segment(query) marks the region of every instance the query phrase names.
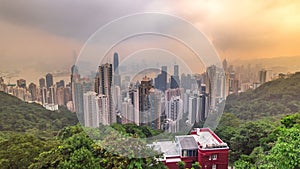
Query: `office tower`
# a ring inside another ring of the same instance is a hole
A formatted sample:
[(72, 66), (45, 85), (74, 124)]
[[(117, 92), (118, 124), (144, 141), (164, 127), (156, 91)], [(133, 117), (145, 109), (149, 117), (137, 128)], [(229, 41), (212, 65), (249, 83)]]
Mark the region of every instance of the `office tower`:
[(41, 88), (46, 87), (46, 85), (45, 78), (40, 78), (39, 81), (39, 87)]
[(186, 74), (182, 74), (181, 77), (181, 87), (185, 89), (191, 89), (192, 85), (192, 76), (190, 74), (184, 75)]
[(224, 98), (224, 99), (228, 96), (226, 95), (227, 85), (226, 87), (227, 83), (226, 81), (227, 79), (226, 74), (222, 69), (218, 68), (216, 73), (217, 73), (217, 82), (216, 86), (217, 84), (216, 88), (217, 86), (216, 90), (217, 89), (216, 93), (216, 97), (220, 98)]
[(175, 75), (171, 76), (170, 84), (170, 88), (172, 89), (179, 88), (180, 83), (179, 74), (179, 67), (178, 65), (174, 65), (174, 74)]
[(167, 66), (162, 66), (161, 71), (162, 78), (160, 79), (162, 80), (161, 83), (161, 90), (164, 91), (167, 89)]
[(160, 120), (161, 114), (161, 92), (158, 91), (153, 88), (151, 88), (149, 92), (149, 101), (150, 107), (147, 120), (148, 122), (148, 126), (149, 126), (154, 129), (160, 129), (161, 123), (161, 118)]
[(159, 73), (158, 76), (154, 79), (155, 83), (155, 88), (159, 90), (164, 91), (167, 89), (167, 66), (162, 66), (161, 71), (160, 75)]
[(114, 68), (113, 66), (114, 72), (114, 85), (119, 86), (121, 86), (121, 79), (119, 73), (119, 58), (118, 53), (114, 53), (113, 64)]
[(192, 125), (196, 122), (197, 114), (197, 108), (198, 110), (197, 101), (197, 97), (194, 96), (190, 96), (189, 99), (189, 110), (188, 119), (190, 124)]
[(31, 101), (36, 101), (38, 99), (38, 95), (36, 94), (38, 94), (37, 90), (37, 86), (33, 83), (30, 83), (28, 88), (31, 95)]
[(204, 93), (201, 93), (197, 98), (197, 115), (196, 122), (205, 121), (208, 115), (209, 106), (209, 102), (208, 98), (209, 100), (208, 94)]
[(129, 96), (131, 103), (133, 106), (133, 113), (134, 113), (132, 121), (137, 125), (141, 124), (140, 123), (139, 110), (139, 93), (137, 89), (131, 87), (130, 89), (129, 87)]
[(177, 77), (175, 76), (171, 76), (170, 83), (170, 88), (173, 89), (179, 88), (179, 86), (180, 82), (178, 76)]
[(92, 127), (94, 128), (99, 127), (99, 119), (98, 106), (96, 98), (97, 97), (97, 93), (90, 91), (86, 93), (85, 92), (83, 96), (84, 104), (84, 126), (87, 127)]
[(151, 81), (149, 77), (145, 76), (142, 80), (140, 85), (139, 86), (139, 103), (140, 121), (140, 125), (147, 125), (148, 121), (147, 120), (149, 119), (147, 119), (150, 107), (149, 98), (150, 89), (153, 87), (151, 83)]
[(18, 79), (20, 80), (17, 80), (17, 86), (20, 88), (24, 88), (25, 90), (26, 86), (26, 80), (22, 79)]
[(211, 109), (215, 109), (216, 103), (217, 87), (217, 67), (215, 65), (211, 65), (213, 66), (208, 67), (206, 71), (207, 75), (206, 78), (207, 76), (206, 84), (207, 82), (206, 86), (210, 97), (209, 101), (211, 102), (209, 104)]
[(78, 68), (76, 65), (73, 65), (71, 68), (71, 83), (74, 82), (78, 82), (80, 78), (80, 76)]
[(48, 90), (52, 85), (53, 87), (53, 78), (52, 74), (48, 73), (46, 76), (46, 86)]
[(262, 84), (266, 82), (267, 71), (264, 69), (263, 69), (259, 71), (259, 80), (260, 84)]
[(111, 116), (109, 113), (109, 100), (107, 96), (105, 95), (99, 94), (97, 97), (98, 108), (99, 114), (99, 123), (105, 125), (110, 125), (111, 123), (110, 115)]
[(174, 65), (174, 76), (179, 76), (179, 66), (178, 65)]
[(113, 59), (114, 73), (117, 74), (119, 73), (118, 67), (119, 65), (119, 58), (118, 53), (114, 53), (114, 59), (113, 57), (114, 61)]
[(72, 94), (73, 108), (73, 112), (74, 110), (77, 114), (79, 122), (84, 123), (84, 119), (83, 114), (84, 116), (83, 112), (84, 114), (83, 105), (83, 87), (81, 83), (77, 82), (73, 82), (72, 85)]
[(99, 67), (96, 75), (95, 82), (95, 92), (98, 94), (106, 95), (108, 99), (109, 120), (109, 124), (116, 123), (116, 113), (113, 100), (112, 89), (112, 64), (109, 64), (107, 63), (100, 66)]

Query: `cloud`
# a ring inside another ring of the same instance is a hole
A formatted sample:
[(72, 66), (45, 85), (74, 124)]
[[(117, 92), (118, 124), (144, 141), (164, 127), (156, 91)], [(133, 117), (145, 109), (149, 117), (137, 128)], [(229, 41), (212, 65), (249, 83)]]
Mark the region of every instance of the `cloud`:
[(29, 26), (50, 32), (51, 33), (59, 36), (63, 36), (71, 38), (77, 38), (85, 40), (100, 27), (112, 20), (131, 13), (142, 12), (144, 7), (148, 1), (130, 0), (125, 1), (113, 0), (91, 0), (87, 1), (71, 0), (65, 0), (55, 1), (47, 0), (43, 1), (33, 0), (28, 0), (24, 1), (20, 0), (13, 1), (7, 0), (2, 0), (0, 7), (0, 18), (4, 20), (20, 26)]

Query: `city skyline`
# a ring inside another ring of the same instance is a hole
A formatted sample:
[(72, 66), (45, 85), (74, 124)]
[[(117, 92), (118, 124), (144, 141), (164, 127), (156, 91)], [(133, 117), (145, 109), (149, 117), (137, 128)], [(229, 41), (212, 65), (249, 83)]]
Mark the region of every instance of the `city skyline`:
[[(92, 34), (100, 27), (114, 19), (135, 13), (148, 12), (159, 12), (177, 16), (183, 18), (197, 27), (197, 29), (205, 34), (215, 47), (221, 58), (231, 61), (242, 59), (264, 58), (298, 56), (299, 58), (300, 50), (296, 45), (299, 44), (300, 28), (299, 19), (300, 13), (297, 9), (300, 4), (298, 1), (268, 1), (259, 3), (250, 1), (238, 2), (230, 1), (200, 1), (196, 2), (192, 1), (179, 2), (167, 1), (138, 2), (132, 0), (125, 2), (118, 2), (92, 1), (84, 3), (74, 2), (66, 0), (60, 2), (66, 7), (58, 8), (58, 3), (49, 1), (37, 2), (30, 1), (22, 2), (17, 2), (3, 1), (0, 12), (1, 37), (0, 44), (1, 44), (0, 53), (1, 59), (0, 68), (0, 73), (11, 72), (18, 72), (18, 78), (23, 78), (31, 80), (53, 71), (69, 72), (69, 67), (75, 63), (74, 50), (78, 53), (88, 38)], [(125, 57), (126, 51), (118, 51)], [(136, 40), (137, 44), (143, 40)], [(132, 5), (134, 2), (141, 5)], [(53, 13), (54, 10), (58, 12)]]

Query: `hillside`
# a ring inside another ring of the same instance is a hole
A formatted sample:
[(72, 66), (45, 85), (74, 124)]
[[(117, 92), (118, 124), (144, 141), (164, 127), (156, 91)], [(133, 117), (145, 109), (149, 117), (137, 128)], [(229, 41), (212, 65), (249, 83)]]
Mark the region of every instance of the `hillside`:
[(2, 92), (0, 92), (0, 131), (8, 131), (25, 132), (29, 130), (48, 131), (57, 131), (63, 128), (63, 127), (77, 124), (78, 122), (76, 114), (69, 111), (63, 108), (58, 111), (49, 111), (44, 108), (40, 105), (33, 103), (27, 103), (22, 101), (17, 98)]
[(266, 83), (261, 86), (255, 90), (250, 90), (244, 93), (237, 95), (229, 95), (226, 101), (225, 112), (229, 112), (237, 115), (240, 119), (247, 120), (253, 120), (258, 119), (269, 116), (274, 116), (295, 113), (300, 111), (300, 73), (296, 73), (288, 78), (282, 78), (272, 81)]

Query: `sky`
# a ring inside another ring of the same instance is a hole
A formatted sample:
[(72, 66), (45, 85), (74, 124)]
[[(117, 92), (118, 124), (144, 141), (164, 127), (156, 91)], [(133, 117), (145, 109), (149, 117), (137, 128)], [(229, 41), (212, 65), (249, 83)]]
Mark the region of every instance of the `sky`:
[(43, 1), (37, 0), (1, 0), (0, 5), (0, 76), (4, 76), (9, 72), (15, 72), (18, 78), (24, 78), (32, 81), (36, 81), (47, 72), (69, 72), (71, 65), (76, 61), (76, 53), (78, 54), (89, 37), (102, 26), (117, 18), (135, 13), (150, 12), (156, 12), (174, 15), (184, 19), (192, 24), (208, 38), (218, 53), (221, 59), (225, 58), (229, 61), (239, 59), (254, 59), (278, 57), (300, 56), (300, 1), (296, 0), (267, 0), (261, 1), (245, 0), (241, 1), (235, 0), (186, 0), (182, 1), (166, 0), (117, 0), (88, 0), (84, 1), (74, 0), (62, 0), (58, 1), (44, 0)]

